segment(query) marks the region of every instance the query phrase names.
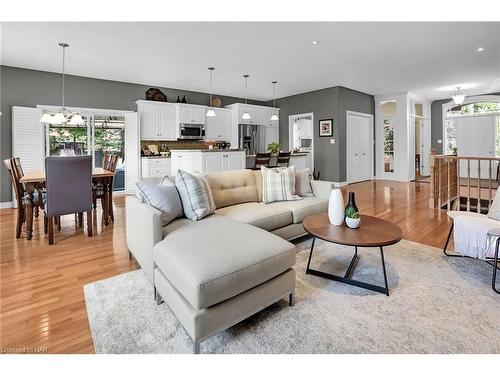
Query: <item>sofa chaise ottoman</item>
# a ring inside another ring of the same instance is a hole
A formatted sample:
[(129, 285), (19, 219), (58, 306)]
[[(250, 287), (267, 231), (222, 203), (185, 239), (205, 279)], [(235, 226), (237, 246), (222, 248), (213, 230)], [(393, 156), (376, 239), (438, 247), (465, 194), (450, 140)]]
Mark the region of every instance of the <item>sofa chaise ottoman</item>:
[[(162, 212), (130, 195), (126, 200), (126, 237), (129, 250), (153, 284), (155, 297), (158, 303), (165, 301), (192, 339), (194, 353), (199, 352), (200, 342), (219, 332), (228, 328), (283, 298), (287, 298), (292, 306), (295, 286), (295, 246), (287, 240), (299, 237), (306, 233), (302, 225), (303, 218), (314, 213), (326, 211), (332, 184), (324, 181), (311, 181), (313, 194), (298, 201), (278, 202), (265, 205), (262, 201), (260, 173), (249, 170), (242, 170), (205, 175), (211, 189), (217, 209), (216, 213), (197, 222), (181, 217), (162, 227)], [(158, 184), (158, 179), (150, 178), (142, 182)]]

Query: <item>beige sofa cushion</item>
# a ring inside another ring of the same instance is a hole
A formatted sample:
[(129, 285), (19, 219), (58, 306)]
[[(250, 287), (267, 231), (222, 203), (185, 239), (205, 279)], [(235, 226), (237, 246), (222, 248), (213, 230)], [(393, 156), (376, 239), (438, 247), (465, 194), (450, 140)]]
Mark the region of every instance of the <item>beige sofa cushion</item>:
[(262, 189), (263, 185), (262, 184), (262, 172), (259, 170), (255, 170), (257, 171), (252, 171), (254, 176), (255, 186), (256, 184), (257, 196), (257, 202), (262, 202), (262, 193), (263, 195)]
[(265, 282), (286, 271), (295, 264), (295, 246), (287, 241), (260, 229), (216, 214), (199, 221), (187, 223), (183, 221), (153, 248), (153, 257), (157, 267), (179, 293), (196, 309), (206, 308), (226, 300)]
[(300, 200), (292, 201), (274, 202), (267, 206), (278, 209), (288, 210), (292, 212), (293, 216), (293, 223), (301, 223), (307, 216), (318, 213), (322, 213), (327, 212), (328, 208), (328, 201), (324, 199), (315, 197), (304, 197)]
[(258, 202), (258, 195), (252, 170), (236, 170), (225, 172), (204, 174), (209, 184), (217, 207), (218, 208), (249, 202)]
[(273, 204), (266, 205), (262, 203), (251, 202), (253, 203), (245, 203), (216, 210), (216, 213), (225, 216), (243, 223), (247, 223), (265, 230), (270, 231), (290, 224), (293, 222), (292, 213), (289, 209), (277, 206)]

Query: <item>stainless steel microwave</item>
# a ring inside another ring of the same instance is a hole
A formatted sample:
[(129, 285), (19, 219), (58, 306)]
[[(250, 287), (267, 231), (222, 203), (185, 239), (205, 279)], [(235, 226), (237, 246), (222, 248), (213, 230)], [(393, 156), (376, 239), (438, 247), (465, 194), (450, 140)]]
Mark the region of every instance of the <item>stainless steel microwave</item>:
[(205, 139), (205, 125), (201, 124), (180, 124), (180, 134), (179, 139), (183, 139), (198, 140)]

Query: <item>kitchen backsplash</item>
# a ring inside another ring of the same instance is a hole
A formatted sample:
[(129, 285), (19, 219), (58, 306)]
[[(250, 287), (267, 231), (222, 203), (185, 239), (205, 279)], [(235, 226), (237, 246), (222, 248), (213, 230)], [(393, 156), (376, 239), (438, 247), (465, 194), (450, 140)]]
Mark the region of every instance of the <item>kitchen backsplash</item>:
[(141, 151), (145, 147), (151, 145), (155, 145), (159, 152), (167, 152), (171, 150), (180, 149), (208, 149), (210, 145), (212, 145), (216, 142), (212, 141), (198, 141), (181, 140), (177, 141), (141, 141)]

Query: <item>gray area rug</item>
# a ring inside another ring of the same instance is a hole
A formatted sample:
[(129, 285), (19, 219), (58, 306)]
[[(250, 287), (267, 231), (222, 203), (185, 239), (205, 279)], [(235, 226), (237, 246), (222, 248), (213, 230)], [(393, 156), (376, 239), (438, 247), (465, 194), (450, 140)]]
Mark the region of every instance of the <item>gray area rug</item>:
[[(297, 273), (296, 305), (290, 308), (284, 300), (200, 344), (203, 353), (500, 353), (500, 296), (494, 293), (490, 287), (492, 267), (481, 261), (470, 259), (446, 258), (439, 249), (407, 241), (386, 248), (385, 254), (391, 297), (304, 273), (311, 239), (296, 243), (298, 249), (296, 269)], [(137, 270), (84, 286), (85, 300), (96, 353), (191, 353), (192, 342), (166, 304), (156, 305), (152, 293), (152, 286), (141, 270)], [(353, 249), (317, 240), (312, 264), (313, 268), (343, 274), (352, 254)], [(384, 285), (378, 249), (359, 249), (360, 260), (352, 277), (365, 281)]]

